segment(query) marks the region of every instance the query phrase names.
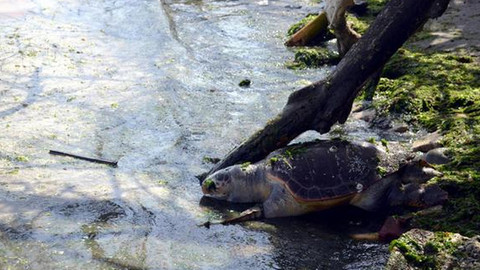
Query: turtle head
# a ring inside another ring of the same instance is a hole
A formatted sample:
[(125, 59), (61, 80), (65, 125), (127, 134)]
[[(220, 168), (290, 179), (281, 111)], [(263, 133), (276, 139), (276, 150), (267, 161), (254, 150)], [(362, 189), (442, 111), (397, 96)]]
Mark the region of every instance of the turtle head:
[(217, 199), (240, 203), (257, 202), (263, 202), (269, 195), (271, 191), (271, 186), (264, 176), (265, 176), (264, 166), (256, 164), (244, 163), (245, 164), (231, 166), (224, 169), (220, 170), (209, 176), (202, 182), (202, 190), (205, 196), (211, 197)]
[(246, 173), (242, 169), (240, 165), (234, 165), (218, 171), (213, 174), (209, 176), (203, 181), (202, 186), (202, 190), (205, 196), (215, 198), (221, 200), (228, 200), (235, 191), (235, 187), (234, 187), (237, 182), (245, 182), (241, 180), (246, 178)]

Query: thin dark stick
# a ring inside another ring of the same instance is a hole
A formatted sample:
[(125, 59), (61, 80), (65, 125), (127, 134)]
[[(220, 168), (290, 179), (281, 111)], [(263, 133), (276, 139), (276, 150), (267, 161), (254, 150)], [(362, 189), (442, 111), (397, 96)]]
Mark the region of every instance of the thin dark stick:
[(74, 158), (83, 160), (91, 162), (99, 163), (108, 165), (113, 167), (117, 167), (117, 162), (109, 161), (93, 158), (86, 157), (68, 153), (53, 150), (49, 150), (49, 154), (55, 155), (68, 156)]

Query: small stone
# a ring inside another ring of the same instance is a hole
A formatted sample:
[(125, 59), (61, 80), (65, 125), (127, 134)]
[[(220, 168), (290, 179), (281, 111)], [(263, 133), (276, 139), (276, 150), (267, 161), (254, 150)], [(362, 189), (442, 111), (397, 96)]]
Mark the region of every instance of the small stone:
[(404, 124), (397, 124), (393, 126), (390, 130), (390, 131), (400, 133), (404, 133), (408, 131), (409, 129), (408, 125)]
[(361, 111), (365, 109), (364, 105), (363, 103), (355, 102), (354, 102), (352, 106), (352, 110), (351, 111), (352, 113), (356, 113)]
[(413, 151), (420, 151), (425, 153), (431, 150), (436, 148), (441, 147), (440, 141), (442, 138), (440, 132), (436, 131), (425, 136), (414, 142), (412, 148)]
[(251, 84), (251, 80), (247, 79), (245, 79), (243, 80), (239, 83), (240, 88), (241, 87), (249, 87)]
[(300, 5), (286, 5), (285, 8), (290, 9), (300, 9), (303, 7)]
[(451, 161), (450, 160), (445, 153), (447, 150), (447, 148), (436, 148), (429, 151), (425, 154), (423, 155), (422, 159), (431, 164), (436, 164), (440, 165), (449, 163)]
[(351, 117), (358, 120), (362, 120), (368, 122), (372, 122), (376, 115), (376, 110), (374, 109), (366, 109), (368, 110), (359, 111), (361, 112), (352, 113)]

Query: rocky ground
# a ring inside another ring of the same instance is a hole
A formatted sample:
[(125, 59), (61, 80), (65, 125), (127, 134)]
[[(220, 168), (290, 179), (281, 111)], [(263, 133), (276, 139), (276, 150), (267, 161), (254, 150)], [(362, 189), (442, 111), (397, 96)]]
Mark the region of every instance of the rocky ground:
[[(404, 55), (410, 54), (406, 58), (417, 64), (411, 70), (422, 65), (431, 71), (404, 72), (417, 89), (431, 87), (443, 93), (442, 97), (436, 96), (441, 102), (429, 109), (417, 110), (416, 121), (410, 121), (436, 131), (417, 143), (415, 149), (424, 152), (430, 151), (424, 156), (427, 161), (446, 165), (438, 166), (446, 175), (436, 181), (449, 190), (451, 199), (445, 206), (444, 214), (420, 218), (411, 225), (429, 229), (433, 231), (414, 229), (406, 233), (399, 239), (391, 243), (390, 248), (392, 253), (387, 265), (387, 269), (480, 269), (480, 250), (479, 233), (480, 223), (478, 199), (480, 194), (478, 190), (479, 182), (479, 153), (477, 148), (479, 143), (479, 120), (478, 109), (479, 101), (477, 97), (480, 92), (479, 72), (480, 40), (480, 0), (452, 0), (446, 12), (438, 19), (429, 21), (424, 27), (405, 47)], [(424, 90), (427, 95), (415, 90), (409, 99), (423, 99), (423, 106), (429, 95), (435, 93)], [(398, 77), (388, 75), (389, 70), (387, 65), (387, 78), (383, 82), (387, 84), (395, 81)], [(461, 97), (469, 101), (461, 104), (447, 100), (456, 96), (458, 101)], [(399, 62), (390, 66), (399, 69), (409, 64), (408, 60), (402, 64)], [(455, 79), (451, 76), (437, 76), (442, 73), (447, 74), (462, 74)], [(399, 91), (392, 91), (391, 100), (399, 97)], [(445, 83), (431, 83), (429, 76)], [(395, 112), (405, 117), (404, 107)], [(446, 65), (443, 71), (434, 66)], [(449, 84), (457, 84), (456, 89), (451, 89)], [(448, 62), (455, 57), (457, 63)], [(471, 236), (471, 238), (463, 236), (457, 232)], [(448, 148), (437, 148), (443, 144)], [(466, 56), (467, 61), (459, 60)], [(437, 62), (436, 58), (445, 59)], [(417, 75), (420, 81), (415, 81)], [(452, 159), (447, 158), (448, 153)]]
[(472, 270), (480, 268), (480, 236), (469, 238), (456, 233), (438, 232), (432, 232), (419, 229), (414, 229), (404, 234), (400, 238), (393, 241), (390, 246), (391, 255), (387, 264), (386, 269), (392, 270), (397, 269), (402, 269), (406, 270), (415, 269), (470, 269)]

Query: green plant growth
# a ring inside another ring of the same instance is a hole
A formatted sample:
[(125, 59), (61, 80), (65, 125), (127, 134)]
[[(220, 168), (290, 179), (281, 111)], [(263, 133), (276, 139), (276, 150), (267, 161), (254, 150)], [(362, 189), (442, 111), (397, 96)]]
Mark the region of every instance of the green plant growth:
[(439, 258), (438, 254), (440, 253), (448, 255), (454, 254), (457, 250), (458, 244), (452, 242), (452, 234), (444, 232), (436, 232), (433, 238), (422, 246), (413, 239), (403, 235), (401, 238), (394, 240), (390, 243), (389, 249), (392, 250), (395, 248), (401, 252), (407, 261), (420, 269), (440, 269), (441, 263), (438, 259)]
[(298, 69), (315, 68), (320, 67), (324, 65), (331, 65), (336, 64), (341, 60), (338, 54), (327, 49), (319, 47), (313, 48), (302, 48), (297, 50), (295, 54), (295, 60), (292, 62), (286, 64), (287, 68), (292, 69)]
[(480, 234), (480, 204), (476, 198), (480, 198), (480, 65), (473, 58), (462, 51), (450, 52), (425, 52), (412, 48), (399, 50), (386, 65), (379, 83), (373, 103), (380, 115), (394, 115), (412, 125), (426, 128), (431, 131), (440, 130), (444, 135), (443, 144), (448, 147), (452, 162), (438, 168), (445, 174), (439, 182), (449, 193), (450, 197), (445, 207), (445, 211), (436, 218), (426, 217), (419, 217), (417, 221), (422, 227), (437, 230), (453, 231), (468, 235)]
[(240, 165), (240, 166), (243, 172), (244, 171), (251, 165), (251, 162), (245, 162)]

